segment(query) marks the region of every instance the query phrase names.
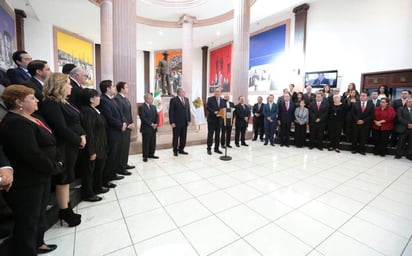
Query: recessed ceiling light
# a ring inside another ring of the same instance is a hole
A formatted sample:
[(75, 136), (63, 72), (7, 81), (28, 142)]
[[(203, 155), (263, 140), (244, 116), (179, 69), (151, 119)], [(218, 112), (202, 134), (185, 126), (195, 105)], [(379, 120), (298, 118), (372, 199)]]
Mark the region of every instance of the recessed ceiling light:
[(163, 31), (159, 31), (158, 33), (160, 37), (161, 36), (163, 35)]
[(220, 30), (219, 32), (218, 30), (216, 33), (217, 36), (220, 36), (221, 34)]

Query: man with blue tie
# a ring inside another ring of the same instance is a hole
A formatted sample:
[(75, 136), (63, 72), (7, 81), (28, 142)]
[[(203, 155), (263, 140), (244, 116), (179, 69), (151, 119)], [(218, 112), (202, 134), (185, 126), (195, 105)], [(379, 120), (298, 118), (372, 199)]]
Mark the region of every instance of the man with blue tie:
[(11, 84), (21, 84), (25, 81), (31, 78), (31, 76), (29, 73), (27, 68), (29, 63), (32, 61), (32, 57), (25, 51), (15, 51), (12, 56), (13, 60), (17, 66), (17, 68), (12, 68), (7, 70), (7, 76), (9, 77)]
[(289, 93), (285, 93), (283, 97), (283, 101), (278, 105), (278, 119), (280, 126), (280, 132), (279, 137), (280, 141), (280, 145), (283, 146), (289, 147), (289, 136), (292, 122), (294, 122), (295, 103), (291, 103), (290, 97), (291, 98), (290, 94)]
[(269, 141), (271, 145), (271, 146), (275, 146), (274, 142), (275, 128), (276, 130), (277, 120), (278, 108), (277, 104), (274, 103), (274, 97), (271, 93), (268, 97), (268, 103), (264, 105), (263, 113), (264, 117), (265, 142), (264, 145), (267, 145)]

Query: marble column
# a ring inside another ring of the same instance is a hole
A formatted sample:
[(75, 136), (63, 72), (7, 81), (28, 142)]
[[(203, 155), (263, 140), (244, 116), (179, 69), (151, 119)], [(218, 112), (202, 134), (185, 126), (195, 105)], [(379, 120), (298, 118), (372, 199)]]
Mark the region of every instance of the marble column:
[(244, 96), (247, 103), (248, 91), (248, 79), (249, 59), (250, 15), (250, 5), (248, 0), (235, 0), (234, 3), (234, 26), (232, 54), (231, 75), (231, 93), (233, 96), (233, 100), (236, 105), (239, 96)]
[(186, 97), (188, 97), (191, 101), (193, 97), (192, 92), (193, 81), (192, 68), (193, 42), (193, 24), (197, 18), (190, 16), (185, 15), (180, 18), (179, 23), (182, 24), (182, 73), (182, 86), (186, 93)]
[(204, 46), (201, 48), (202, 52), (202, 97), (201, 97), (204, 103), (206, 102), (207, 98), (208, 83), (207, 79), (208, 65), (207, 67), (208, 59), (208, 46)]
[[(25, 12), (24, 11), (19, 9), (16, 9), (14, 10), (15, 14), (15, 21), (17, 45), (17, 50), (25, 50), (24, 27), (24, 20), (27, 16)], [(30, 53), (33, 54), (34, 56), (34, 53)]]
[[(115, 84), (120, 81), (123, 81), (127, 83), (129, 87), (129, 91), (127, 96), (132, 106), (132, 113), (133, 119), (136, 123), (137, 112), (136, 95), (136, 57), (137, 53), (136, 42), (136, 0), (130, 0), (126, 1), (122, 0), (113, 0), (113, 77), (113, 81)], [(132, 148), (134, 148), (133, 143), (136, 143), (137, 133), (137, 129), (132, 130)]]
[(297, 75), (300, 75), (302, 69), (305, 65), (306, 42), (306, 33), (307, 17), (307, 13), (309, 9), (310, 5), (305, 3), (294, 8), (293, 11), (295, 14), (295, 25), (294, 46), (293, 50), (294, 54), (294, 62), (296, 66), (297, 70)]
[(101, 38), (101, 80), (113, 79), (113, 11), (112, 0), (100, 0), (100, 22), (101, 26), (100, 30)]

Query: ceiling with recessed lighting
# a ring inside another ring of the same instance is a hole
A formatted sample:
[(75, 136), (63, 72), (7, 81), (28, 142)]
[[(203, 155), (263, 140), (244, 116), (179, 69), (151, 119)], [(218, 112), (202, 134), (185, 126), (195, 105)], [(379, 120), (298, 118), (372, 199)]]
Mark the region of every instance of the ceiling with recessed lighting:
[[(192, 16), (196, 18), (193, 30), (193, 47), (208, 46), (212, 48), (231, 41), (233, 33), (233, 20), (227, 15), (231, 15), (235, 0), (136, 0), (136, 17), (137, 43), (137, 49), (152, 51), (167, 49), (180, 49), (182, 44), (182, 32), (178, 25), (179, 18), (185, 15)], [(25, 22), (38, 22), (51, 25), (55, 25), (90, 39), (96, 43), (100, 43), (100, 11), (98, 6), (90, 0), (5, 0), (14, 8), (24, 10), (29, 18)], [(292, 9), (299, 4), (316, 1), (314, 0), (305, 1), (299, 0), (251, 0), (251, 33), (293, 16)], [(147, 24), (154, 24), (146, 21), (160, 21), (164, 24), (173, 24), (173, 26), (164, 25), (153, 26)], [(222, 18), (220, 23), (212, 24), (216, 17)]]

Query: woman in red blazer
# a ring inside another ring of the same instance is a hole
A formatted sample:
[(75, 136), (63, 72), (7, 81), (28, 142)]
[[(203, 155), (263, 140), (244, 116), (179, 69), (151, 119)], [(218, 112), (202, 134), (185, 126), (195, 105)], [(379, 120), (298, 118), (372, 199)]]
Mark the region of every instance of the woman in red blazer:
[(389, 141), (389, 136), (394, 128), (394, 121), (396, 114), (395, 110), (390, 106), (387, 98), (382, 98), (380, 101), (380, 106), (377, 106), (375, 109), (374, 119), (372, 123), (372, 137), (375, 147), (374, 154), (377, 155), (385, 156), (386, 152), (386, 148)]

